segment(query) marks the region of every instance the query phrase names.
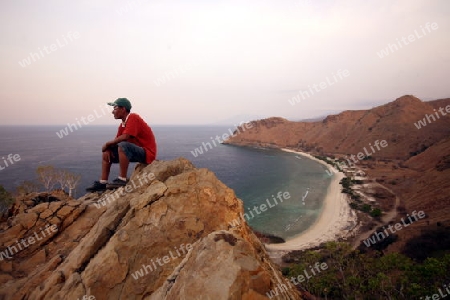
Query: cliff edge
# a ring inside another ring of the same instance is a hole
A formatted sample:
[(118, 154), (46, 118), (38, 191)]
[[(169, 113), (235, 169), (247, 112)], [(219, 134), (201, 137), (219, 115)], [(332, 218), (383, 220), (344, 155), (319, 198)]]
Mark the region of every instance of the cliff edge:
[[(243, 205), (231, 190), (218, 180), (213, 173), (206, 169), (196, 169), (188, 160), (180, 158), (172, 161), (156, 161), (149, 166), (138, 165), (126, 187), (100, 194), (90, 193), (76, 200), (47, 197), (45, 202), (39, 194), (30, 195), (20, 203), (15, 215), (0, 225), (0, 299), (84, 299), (138, 299), (269, 299), (268, 294), (278, 286), (286, 283), (278, 269), (270, 260), (263, 246), (242, 219)], [(300, 294), (291, 288), (278, 295), (276, 299), (301, 299)], [(230, 226), (235, 219), (241, 220), (241, 225), (237, 227)]]

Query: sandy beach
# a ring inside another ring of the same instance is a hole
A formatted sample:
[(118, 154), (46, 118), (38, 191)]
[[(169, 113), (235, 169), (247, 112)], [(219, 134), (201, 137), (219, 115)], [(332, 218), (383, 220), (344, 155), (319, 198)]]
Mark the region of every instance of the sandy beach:
[(357, 223), (357, 218), (356, 213), (352, 211), (348, 203), (346, 195), (341, 192), (340, 180), (345, 177), (343, 173), (339, 172), (334, 168), (323, 161), (316, 158), (309, 154), (287, 149), (281, 149), (284, 151), (295, 153), (316, 161), (326, 166), (329, 171), (333, 173), (332, 181), (327, 191), (327, 194), (323, 204), (322, 210), (320, 215), (314, 224), (304, 232), (296, 236), (289, 239), (284, 243), (280, 244), (274, 244), (266, 245), (266, 249), (276, 256), (275, 252), (286, 251), (301, 250), (311, 248), (319, 245), (324, 242), (336, 240), (342, 237), (347, 237), (355, 227)]

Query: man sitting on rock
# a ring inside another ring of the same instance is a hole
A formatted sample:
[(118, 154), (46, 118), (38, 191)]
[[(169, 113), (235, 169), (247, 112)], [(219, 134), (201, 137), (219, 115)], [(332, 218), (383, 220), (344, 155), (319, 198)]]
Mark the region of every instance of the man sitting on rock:
[[(128, 166), (130, 162), (137, 162), (149, 164), (155, 160), (157, 152), (157, 147), (154, 135), (150, 127), (138, 114), (130, 112), (132, 106), (129, 100), (125, 98), (119, 98), (115, 101), (107, 104), (115, 107), (112, 113), (115, 119), (121, 119), (122, 123), (119, 126), (117, 134), (115, 139), (107, 142), (102, 147), (102, 173), (100, 181), (95, 181), (94, 184), (85, 190), (89, 192), (102, 191), (108, 189), (112, 189), (127, 185), (128, 180), (127, 175)], [(119, 163), (120, 169), (120, 176), (111, 183), (108, 183), (108, 180), (112, 163)]]

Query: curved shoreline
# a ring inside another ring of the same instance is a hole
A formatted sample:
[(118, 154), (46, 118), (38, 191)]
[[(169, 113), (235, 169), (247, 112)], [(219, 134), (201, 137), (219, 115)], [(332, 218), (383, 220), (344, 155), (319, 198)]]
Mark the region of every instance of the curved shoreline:
[(305, 231), (300, 234), (289, 239), (285, 243), (277, 244), (266, 244), (266, 248), (269, 252), (302, 250), (312, 248), (318, 246), (322, 243), (348, 237), (357, 223), (357, 218), (356, 214), (350, 207), (347, 200), (347, 196), (341, 192), (340, 180), (346, 176), (339, 172), (333, 167), (309, 154), (303, 152), (282, 148), (281, 150), (301, 155), (310, 159), (318, 162), (325, 166), (333, 174), (332, 180), (327, 190), (321, 213), (315, 222)]

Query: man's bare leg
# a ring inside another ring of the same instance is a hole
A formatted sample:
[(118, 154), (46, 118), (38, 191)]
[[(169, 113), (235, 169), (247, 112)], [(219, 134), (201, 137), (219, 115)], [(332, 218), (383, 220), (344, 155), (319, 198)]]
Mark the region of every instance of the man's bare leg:
[(127, 179), (127, 172), (129, 164), (129, 160), (122, 149), (120, 148), (122, 147), (118, 147), (119, 158), (120, 172), (120, 177)]
[(108, 151), (103, 152), (102, 159), (102, 171), (101, 180), (108, 180), (112, 163), (110, 157), (112, 154), (110, 150), (106, 150)]

